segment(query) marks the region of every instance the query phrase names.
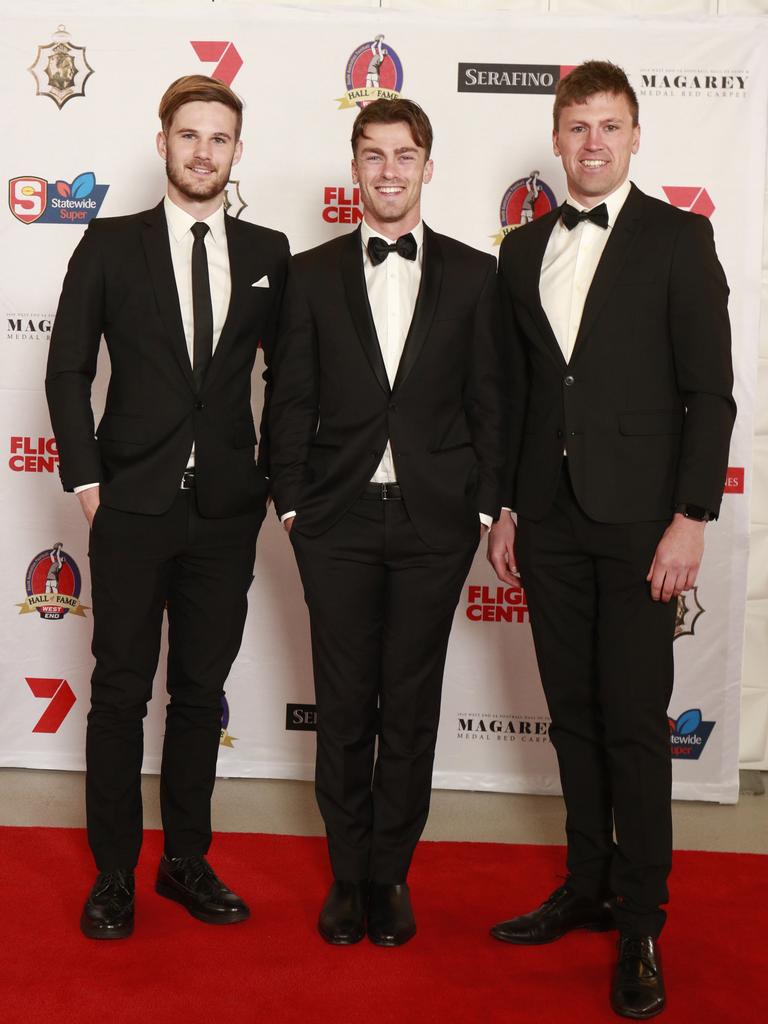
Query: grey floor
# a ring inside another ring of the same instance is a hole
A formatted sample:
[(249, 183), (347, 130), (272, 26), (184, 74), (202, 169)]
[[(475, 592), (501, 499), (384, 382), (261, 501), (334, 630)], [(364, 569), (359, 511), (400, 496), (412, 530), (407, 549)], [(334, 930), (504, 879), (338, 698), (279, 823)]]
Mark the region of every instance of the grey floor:
[[(424, 839), (439, 840), (548, 844), (562, 843), (564, 812), (560, 797), (435, 790)], [(214, 828), (219, 831), (320, 835), (323, 831), (311, 783), (285, 780), (219, 779), (215, 788), (213, 812)], [(737, 805), (674, 802), (675, 848), (768, 854), (768, 797), (764, 788), (765, 774), (742, 773), (742, 794)], [(84, 824), (82, 773), (4, 768), (0, 770), (0, 825), (78, 827)], [(144, 776), (143, 783), (146, 828), (156, 828), (160, 826), (157, 776)]]

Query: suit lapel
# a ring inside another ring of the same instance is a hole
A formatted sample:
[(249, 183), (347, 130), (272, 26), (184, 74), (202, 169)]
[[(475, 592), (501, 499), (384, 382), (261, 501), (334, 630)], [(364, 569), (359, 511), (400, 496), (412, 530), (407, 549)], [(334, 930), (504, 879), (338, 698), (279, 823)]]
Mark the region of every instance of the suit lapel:
[(172, 350), (190, 386), (194, 390), (195, 384), (184, 332), (176, 283), (171, 256), (167, 222), (162, 203), (145, 214), (142, 225), (142, 239), (150, 277), (158, 308), (170, 340)]
[(594, 275), (586, 300), (572, 354), (571, 361), (578, 355), (605, 302), (611, 294), (615, 283), (624, 265), (641, 222), (642, 202), (642, 193), (633, 185), (618, 216), (604, 249)]
[(225, 213), (224, 220), (228, 254), (230, 277), (230, 298), (226, 317), (214, 352), (205, 377), (204, 385), (208, 385), (215, 374), (219, 365), (225, 361), (227, 352), (238, 332), (238, 317), (248, 310), (249, 289), (251, 284), (248, 280), (251, 275), (253, 261), (248, 259), (248, 251), (243, 234), (239, 231), (236, 221)]
[(540, 294), (540, 280), (543, 260), (549, 239), (559, 220), (559, 207), (522, 229), (529, 232), (530, 248), (523, 271), (526, 275), (525, 288), (526, 294), (533, 297), (531, 308), (535, 322), (545, 347), (561, 364), (566, 361), (542, 304)]
[(363, 264), (361, 233), (359, 228), (345, 237), (341, 260), (341, 271), (348, 307), (356, 332), (378, 382), (384, 391), (389, 394), (390, 388), (385, 366), (369, 302)]
[(413, 315), (395, 378), (393, 390), (401, 386), (409, 375), (422, 349), (434, 318), (442, 282), (444, 258), (438, 235), (424, 224), (421, 280)]

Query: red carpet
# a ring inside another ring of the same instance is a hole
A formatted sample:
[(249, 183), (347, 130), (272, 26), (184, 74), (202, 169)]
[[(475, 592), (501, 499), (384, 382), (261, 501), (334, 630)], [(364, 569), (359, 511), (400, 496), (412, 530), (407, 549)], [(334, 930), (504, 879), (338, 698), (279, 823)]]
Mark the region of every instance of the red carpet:
[[(134, 937), (118, 942), (91, 942), (80, 935), (77, 920), (93, 875), (84, 833), (78, 830), (1, 828), (2, 884), (0, 970), (0, 1020), (5, 1024), (80, 1024), (98, 1020), (110, 1024), (291, 1024), (298, 1021), (337, 1024), (593, 1024), (618, 1020), (606, 1006), (615, 940), (612, 934), (575, 933), (550, 946), (526, 949), (503, 945), (489, 938), (486, 928), (497, 920), (529, 908), (558, 884), (564, 856), (561, 848), (457, 843), (421, 843), (410, 878), (419, 931), (414, 941), (399, 949), (380, 949), (365, 941), (354, 947), (328, 947), (315, 932), (315, 918), (329, 881), (324, 840), (235, 834), (217, 836), (210, 857), (217, 870), (252, 906), (250, 922), (218, 929), (196, 922), (180, 907), (156, 896), (151, 887), (160, 848), (160, 833), (147, 833), (137, 880), (137, 919)], [(675, 854), (670, 921), (662, 945), (669, 993), (665, 1024), (764, 1024), (768, 1019), (768, 856), (683, 852)]]

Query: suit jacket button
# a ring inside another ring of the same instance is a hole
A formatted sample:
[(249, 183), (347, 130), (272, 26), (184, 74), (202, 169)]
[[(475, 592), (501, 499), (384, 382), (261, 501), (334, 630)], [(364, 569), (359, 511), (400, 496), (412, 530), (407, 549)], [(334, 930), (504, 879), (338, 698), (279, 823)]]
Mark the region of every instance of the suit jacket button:
[(205, 403), (201, 401), (197, 401), (195, 404), (195, 409), (199, 411), (203, 410), (205, 407)]
[(569, 387), (575, 383), (575, 379), (573, 376), (569, 375), (564, 378), (564, 384)]
[(563, 437), (563, 432), (560, 428), (556, 431), (556, 435), (558, 439), (562, 439)]

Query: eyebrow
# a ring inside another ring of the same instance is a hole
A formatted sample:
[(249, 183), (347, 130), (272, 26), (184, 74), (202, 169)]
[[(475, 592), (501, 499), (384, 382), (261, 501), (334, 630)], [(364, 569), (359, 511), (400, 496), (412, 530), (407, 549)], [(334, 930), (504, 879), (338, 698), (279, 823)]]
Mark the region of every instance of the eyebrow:
[[(202, 134), (199, 129), (188, 127), (178, 127), (173, 130), (179, 133), (192, 133), (198, 135)], [(217, 130), (209, 133), (212, 137), (216, 136), (223, 137), (230, 140), (232, 137), (226, 130)]]
[[(384, 150), (379, 147), (371, 145), (366, 145), (361, 148), (361, 154), (368, 153), (372, 153), (384, 155)], [(395, 149), (395, 155), (411, 152), (416, 153), (418, 152), (418, 147), (414, 146), (402, 146)]]

